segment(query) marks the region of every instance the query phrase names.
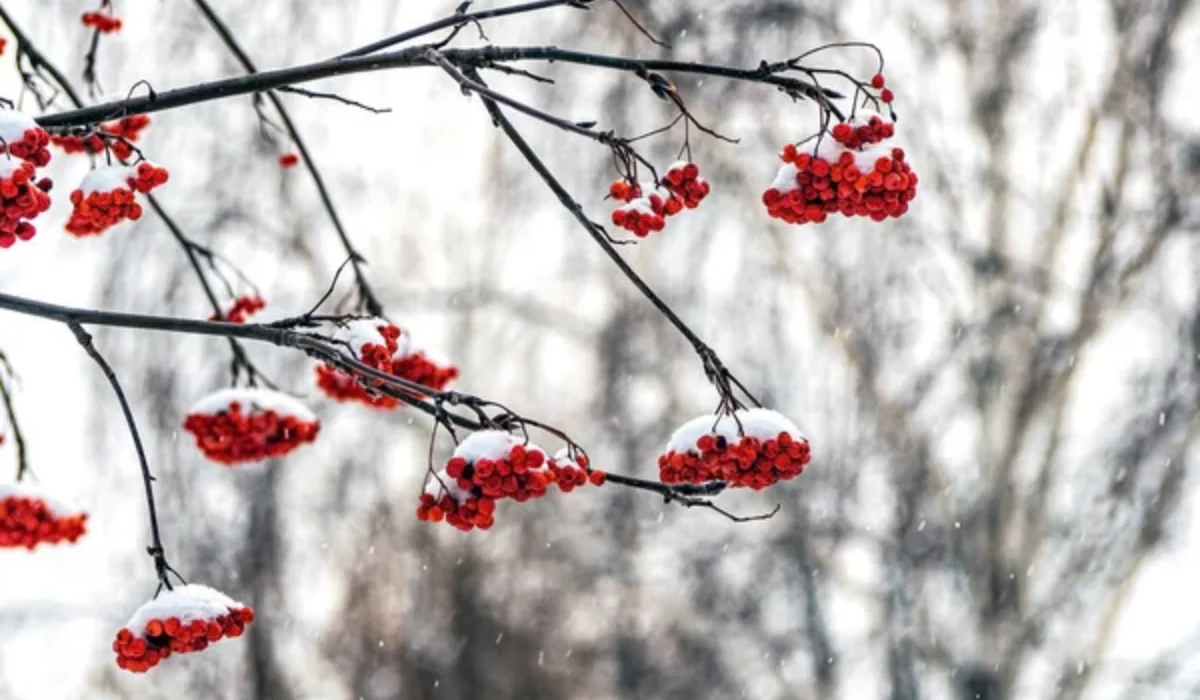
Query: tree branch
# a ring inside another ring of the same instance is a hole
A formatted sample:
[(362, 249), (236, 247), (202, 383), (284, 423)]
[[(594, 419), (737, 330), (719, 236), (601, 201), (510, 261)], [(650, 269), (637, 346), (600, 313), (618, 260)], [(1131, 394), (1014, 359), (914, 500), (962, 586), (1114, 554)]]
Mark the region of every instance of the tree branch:
[[(425, 52), (437, 45), (425, 44), (382, 54), (343, 59), (334, 59), (206, 82), (142, 96), (113, 101), (89, 107), (41, 116), (36, 120), (44, 127), (80, 126), (134, 114), (151, 113), (338, 76), (391, 69), (433, 66)], [(685, 61), (636, 59), (562, 49), (550, 46), (487, 46), (468, 49), (442, 49), (441, 54), (461, 69), (490, 67), (494, 64), (532, 61), (564, 63), (637, 73), (655, 71), (711, 76), (771, 85), (797, 96), (811, 98), (827, 105), (827, 100), (843, 97), (835, 91), (818, 87), (812, 83), (779, 74), (794, 69), (786, 63), (767, 64), (751, 69)]]

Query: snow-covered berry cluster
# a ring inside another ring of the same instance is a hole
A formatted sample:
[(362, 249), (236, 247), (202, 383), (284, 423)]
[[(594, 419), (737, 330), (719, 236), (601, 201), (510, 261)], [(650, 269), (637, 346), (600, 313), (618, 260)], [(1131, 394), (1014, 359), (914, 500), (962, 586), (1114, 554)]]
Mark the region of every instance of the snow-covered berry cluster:
[(678, 161), (669, 167), (663, 179), (663, 186), (670, 190), (674, 195), (680, 199), (686, 208), (695, 209), (700, 203), (710, 193), (710, 186), (708, 182), (699, 176), (699, 166), (692, 162)]
[(418, 519), (429, 522), (444, 522), (461, 530), (488, 529), (494, 524), (494, 514), (497, 500), (508, 499), (523, 502), (544, 496), (551, 484), (557, 484), (564, 493), (591, 482), (597, 485), (604, 483), (603, 472), (593, 471), (589, 477), (584, 455), (572, 460), (565, 450), (551, 460), (542, 449), (522, 438), (504, 431), (487, 430), (473, 433), (461, 442), (443, 468), (429, 476), (417, 510)]
[(222, 639), (239, 637), (256, 616), (253, 609), (233, 600), (221, 592), (203, 585), (189, 584), (166, 591), (141, 606), (125, 626), (118, 631), (112, 644), (117, 664), (121, 669), (136, 673), (144, 673), (172, 655), (199, 652)]
[(781, 414), (767, 409), (736, 410), (733, 415), (722, 415), (718, 419), (711, 415), (701, 416), (686, 423), (675, 432), (658, 461), (661, 482), (669, 484), (723, 481), (731, 485), (760, 490), (780, 481), (793, 478), (801, 474), (810, 460), (809, 444), (794, 424)]
[(143, 161), (134, 166), (102, 166), (89, 171), (77, 189), (72, 192), (70, 198), (74, 208), (65, 228), (70, 233), (78, 237), (97, 235), (126, 220), (138, 220), (142, 214), (142, 206), (135, 201), (135, 193), (147, 193), (166, 182), (168, 178), (167, 170), (148, 161)]
[(50, 162), (51, 154), (48, 148), (51, 138), (48, 132), (43, 129), (29, 116), (16, 110), (0, 108), (0, 154), (6, 153), (16, 158), (30, 162), (35, 167), (44, 167)]
[(221, 316), (216, 315), (210, 316), (209, 321), (226, 321), (232, 323), (245, 323), (248, 317), (265, 308), (266, 304), (265, 300), (259, 295), (247, 295), (236, 298), (231, 308)]
[(55, 499), (41, 489), (23, 484), (0, 485), (0, 548), (23, 548), (31, 550), (41, 544), (74, 543), (86, 533), (87, 514), (81, 510)]
[(102, 34), (108, 34), (118, 32), (122, 27), (122, 20), (114, 16), (110, 12), (98, 11), (90, 11), (82, 13), (81, 20), (84, 26), (90, 27)]
[(804, 151), (791, 144), (784, 147), (780, 157), (784, 162), (771, 186), (761, 196), (770, 216), (792, 224), (823, 223), (830, 214), (840, 213), (847, 217), (863, 216), (876, 221), (904, 215), (915, 196), (918, 178), (906, 160), (903, 149), (884, 146), (883, 142), (894, 133), (894, 124), (877, 114), (869, 113), (865, 117), (861, 114), (835, 126), (828, 138), (824, 133), (812, 153)]
[(36, 228), (30, 221), (50, 208), (51, 201), (47, 192), (52, 186), (48, 177), (35, 182), (37, 174), (33, 163), (0, 156), (0, 248), (9, 248), (19, 240), (26, 241), (36, 235)]
[[(429, 351), (416, 346), (410, 333), (383, 319), (356, 319), (339, 325), (333, 336), (334, 341), (345, 346), (348, 355), (373, 368), (396, 377), (421, 384), (438, 392), (459, 375), (457, 367), (442, 361)], [(355, 376), (323, 362), (317, 369), (317, 382), (322, 391), (338, 401), (358, 401), (377, 408), (390, 409), (398, 405), (397, 399), (377, 391), (380, 381), (369, 378)]]
[(688, 162), (678, 162), (670, 166), (660, 186), (650, 183), (636, 183), (625, 180), (619, 180), (612, 183), (609, 190), (609, 196), (624, 203), (613, 211), (611, 219), (614, 225), (629, 231), (639, 238), (663, 230), (667, 218), (678, 214), (685, 208), (695, 208), (710, 191), (710, 185), (699, 176), (699, 166)]
[(132, 158), (134, 152), (130, 144), (139, 140), (142, 131), (150, 125), (150, 116), (139, 114), (100, 124), (96, 131), (88, 132), (59, 134), (50, 136), (51, 143), (67, 154), (86, 153), (92, 155), (104, 152), (107, 144), (116, 158), (126, 160)]
[(321, 426), (315, 415), (299, 401), (283, 393), (259, 388), (229, 388), (207, 395), (191, 407), (183, 424), (184, 429), (193, 434), (198, 448), (210, 460), (229, 466), (284, 456), (304, 444), (315, 442)]

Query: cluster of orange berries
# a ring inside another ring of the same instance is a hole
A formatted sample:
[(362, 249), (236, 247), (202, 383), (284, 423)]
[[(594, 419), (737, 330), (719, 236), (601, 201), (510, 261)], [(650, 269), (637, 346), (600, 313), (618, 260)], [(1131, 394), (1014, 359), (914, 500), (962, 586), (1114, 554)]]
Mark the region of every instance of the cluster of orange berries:
[(85, 177), (79, 188), (73, 191), (70, 198), (74, 208), (65, 228), (70, 234), (80, 237), (100, 234), (125, 220), (138, 220), (142, 214), (142, 206), (135, 201), (135, 193), (147, 193), (165, 183), (169, 177), (166, 169), (143, 160), (135, 166), (105, 166), (91, 170)]
[(40, 544), (74, 543), (86, 533), (87, 514), (61, 505), (33, 488), (14, 485), (0, 486), (0, 548), (23, 548), (32, 550)]
[(142, 606), (130, 622), (116, 633), (112, 646), (118, 668), (136, 673), (144, 673), (172, 655), (199, 652), (224, 638), (240, 637), (256, 617), (253, 609), (235, 602), (211, 588), (192, 584), (178, 587), (166, 592)]
[(26, 241), (32, 238), (36, 233), (36, 227), (29, 221), (50, 208), (51, 202), (47, 192), (53, 184), (49, 178), (43, 178), (35, 182), (36, 170), (32, 162), (7, 159), (0, 159), (0, 248), (9, 248), (19, 240)]
[(230, 323), (245, 323), (248, 317), (265, 308), (266, 304), (265, 300), (259, 295), (237, 297), (229, 311), (225, 312), (223, 316), (213, 315), (209, 317), (209, 321), (226, 321)]
[[(440, 391), (460, 374), (458, 368), (452, 365), (439, 363), (422, 350), (414, 349), (411, 338), (396, 325), (381, 319), (358, 319), (340, 326), (334, 336), (335, 341), (346, 344), (359, 361), (384, 373)], [(357, 401), (380, 409), (392, 409), (400, 403), (395, 398), (378, 392), (380, 381), (364, 377), (360, 378), (323, 362), (316, 370), (318, 387), (330, 397), (340, 401)]]
[(695, 208), (709, 194), (710, 188), (708, 182), (699, 177), (699, 168), (695, 163), (679, 162), (669, 168), (659, 187), (649, 184), (640, 184), (624, 180), (615, 181), (610, 186), (609, 197), (626, 203), (613, 211), (611, 219), (614, 225), (629, 231), (639, 238), (647, 236), (651, 233), (664, 230), (666, 218), (678, 214), (685, 208)]
[(233, 389), (221, 390), (206, 397), (190, 408), (182, 427), (194, 435), (197, 447), (209, 460), (229, 466), (284, 456), (301, 446), (316, 441), (320, 427), (319, 421), (303, 404), (284, 394), (264, 389)]
[(125, 117), (115, 121), (102, 123), (95, 132), (79, 134), (71, 133), (50, 136), (51, 142), (67, 154), (87, 153), (92, 155), (104, 152), (107, 143), (114, 156), (121, 160), (131, 159), (134, 153), (130, 143), (138, 141), (142, 131), (150, 125), (150, 116), (140, 114)]
[(122, 28), (122, 20), (108, 13), (96, 11), (89, 11), (82, 14), (81, 19), (84, 26), (90, 27), (103, 34), (115, 33)]
[(508, 499), (522, 502), (543, 497), (551, 484), (557, 484), (562, 491), (567, 492), (589, 483), (604, 484), (604, 472), (587, 470), (587, 460), (584, 455), (572, 460), (565, 452), (550, 460), (540, 448), (504, 431), (491, 430), (473, 433), (460, 444), (443, 469), (430, 476), (417, 509), (417, 519), (428, 522), (445, 522), (463, 531), (492, 528), (497, 500)]
[(791, 479), (801, 474), (810, 460), (810, 450), (808, 442), (794, 425), (780, 414), (766, 409), (737, 410), (732, 416), (703, 416), (688, 422), (677, 431), (658, 461), (661, 482), (671, 484), (722, 481), (734, 486), (760, 490), (780, 481)]
[(907, 161), (901, 148), (886, 148), (880, 144), (894, 132), (894, 125), (877, 115), (872, 115), (866, 120), (853, 119), (834, 127), (831, 139), (820, 139), (813, 153), (803, 152), (791, 143), (784, 147), (780, 157), (784, 162), (771, 186), (764, 192), (762, 198), (770, 216), (792, 224), (823, 223), (830, 214), (840, 213), (847, 217), (863, 216), (876, 221), (904, 215), (915, 196), (918, 178)]

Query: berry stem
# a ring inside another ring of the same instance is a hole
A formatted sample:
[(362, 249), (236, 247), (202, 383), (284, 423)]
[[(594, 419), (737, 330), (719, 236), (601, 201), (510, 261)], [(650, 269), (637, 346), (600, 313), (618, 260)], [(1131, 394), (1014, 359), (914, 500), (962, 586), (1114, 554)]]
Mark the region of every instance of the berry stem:
[(152, 545), (148, 550), (155, 561), (156, 571), (160, 585), (170, 590), (171, 586), (167, 574), (171, 569), (167, 564), (161, 538), (153, 489), (153, 479), (137, 425), (123, 388), (113, 369), (95, 346), (92, 336), (76, 321), (67, 320), (67, 325), (86, 352), (99, 366), (112, 387), (121, 408), (136, 449), (146, 496), (152, 539)]
[[(504, 114), (499, 105), (489, 97), (481, 94), (484, 104), (495, 124), (499, 127), (564, 206), (608, 256), (622, 273), (681, 334), (688, 340), (702, 360), (708, 377), (720, 390), (730, 375), (717, 355), (633, 269), (623, 258), (609, 241), (605, 231), (586, 216), (581, 205), (576, 201)], [(468, 69), (466, 73), (471, 80), (484, 84), (476, 69)]]

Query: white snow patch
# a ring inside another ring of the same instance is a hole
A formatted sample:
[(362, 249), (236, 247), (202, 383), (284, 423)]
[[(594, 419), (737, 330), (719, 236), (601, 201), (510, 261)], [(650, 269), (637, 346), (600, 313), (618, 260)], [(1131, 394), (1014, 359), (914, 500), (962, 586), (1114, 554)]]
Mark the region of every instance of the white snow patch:
[(182, 624), (187, 624), (194, 620), (213, 620), (222, 615), (228, 615), (232, 609), (246, 607), (207, 585), (189, 584), (165, 592), (144, 604), (136, 611), (125, 626), (138, 638), (145, 637), (145, 625), (152, 619), (164, 621), (172, 617), (178, 618)]
[(507, 458), (513, 446), (523, 445), (527, 452), (541, 452), (545, 457), (545, 451), (532, 443), (526, 443), (524, 439), (507, 432), (498, 430), (486, 430), (472, 433), (460, 443), (453, 453), (453, 457), (461, 457), (471, 464), (483, 458), (493, 460)]
[(6, 155), (0, 158), (0, 178), (8, 178), (17, 170), (21, 167), (24, 162), (20, 159)]
[(9, 144), (21, 140), (27, 130), (41, 129), (33, 118), (19, 111), (11, 109), (0, 109), (0, 139)]
[(298, 400), (284, 393), (262, 388), (227, 388), (208, 395), (195, 402), (189, 410), (188, 414), (215, 414), (228, 411), (233, 402), (238, 402), (243, 412), (250, 415), (262, 412), (273, 411), (282, 416), (290, 416), (307, 423), (317, 422), (317, 418), (311, 410)]
[(436, 472), (436, 476), (430, 475), (427, 479), (424, 492), (439, 500), (443, 494), (447, 494), (458, 503), (463, 503), (471, 497), (471, 493), (461, 488), (455, 479), (449, 476), (448, 471), (444, 468)]
[(689, 421), (676, 430), (667, 444), (666, 452), (683, 453), (687, 452), (698, 453), (696, 443), (704, 435), (722, 436), (731, 443), (739, 441), (743, 435), (757, 438), (761, 440), (774, 439), (781, 433), (787, 433), (797, 440), (804, 439), (798, 427), (783, 415), (773, 410), (761, 408), (734, 411), (743, 428), (741, 433), (733, 416), (724, 415), (718, 420), (711, 414), (698, 417)]
[(769, 188), (777, 191), (781, 193), (787, 193), (799, 188), (796, 178), (799, 173), (799, 171), (793, 163), (784, 163), (780, 168)]
[(73, 504), (50, 495), (46, 490), (36, 485), (19, 483), (0, 484), (0, 501), (12, 497), (42, 500), (48, 509), (56, 518), (64, 518), (83, 514), (83, 509), (77, 507)]
[(84, 177), (77, 189), (83, 192), (85, 196), (95, 192), (111, 193), (118, 189), (125, 189), (132, 192), (132, 188), (129, 186), (128, 179), (133, 176), (133, 169), (126, 166), (102, 166), (89, 171)]

